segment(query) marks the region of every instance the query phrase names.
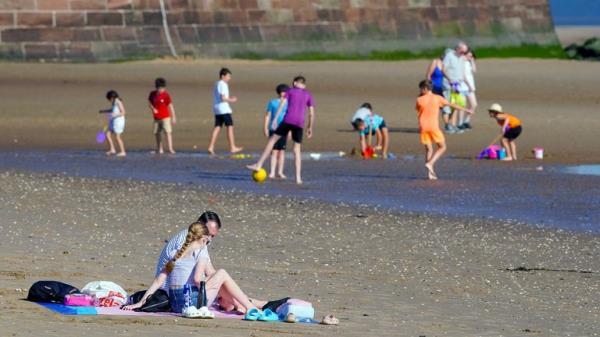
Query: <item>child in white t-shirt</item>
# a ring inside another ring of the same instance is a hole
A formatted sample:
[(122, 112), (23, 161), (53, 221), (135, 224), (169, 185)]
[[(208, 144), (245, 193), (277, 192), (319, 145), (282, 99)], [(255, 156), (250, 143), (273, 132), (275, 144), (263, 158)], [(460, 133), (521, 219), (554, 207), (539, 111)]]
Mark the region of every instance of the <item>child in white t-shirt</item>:
[(214, 97), (213, 112), (215, 116), (215, 121), (213, 130), (208, 148), (208, 153), (214, 155), (214, 149), (217, 138), (223, 125), (225, 125), (227, 129), (227, 135), (231, 153), (236, 153), (242, 151), (244, 148), (236, 146), (235, 141), (232, 115), (232, 110), (229, 104), (237, 102), (237, 97), (231, 95), (230, 97), (228, 83), (231, 78), (231, 71), (226, 68), (221, 68), (219, 75), (220, 79), (215, 83), (214, 92), (213, 90)]

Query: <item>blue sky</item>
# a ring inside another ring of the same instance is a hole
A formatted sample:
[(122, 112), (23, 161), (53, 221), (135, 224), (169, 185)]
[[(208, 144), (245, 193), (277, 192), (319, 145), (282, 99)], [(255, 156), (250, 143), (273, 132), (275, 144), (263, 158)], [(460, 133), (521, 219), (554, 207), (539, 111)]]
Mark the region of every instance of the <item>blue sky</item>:
[(600, 0), (549, 0), (553, 18), (554, 24), (558, 26), (563, 25), (600, 25)]

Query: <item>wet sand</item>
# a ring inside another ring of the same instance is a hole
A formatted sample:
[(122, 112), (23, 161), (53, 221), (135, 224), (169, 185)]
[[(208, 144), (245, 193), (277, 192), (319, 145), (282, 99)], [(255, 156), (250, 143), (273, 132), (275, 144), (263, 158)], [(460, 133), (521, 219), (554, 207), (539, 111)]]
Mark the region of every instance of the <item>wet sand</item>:
[[(160, 156), (141, 151), (129, 153), (126, 159), (114, 157), (107, 158), (102, 151), (63, 150), (59, 151), (0, 151), (0, 170), (28, 171), (107, 179), (125, 179), (180, 183), (187, 185), (234, 188), (240, 191), (274, 196), (287, 195), (335, 204), (366, 205), (392, 210), (431, 214), (502, 220), (508, 220), (528, 225), (582, 232), (600, 233), (600, 175), (567, 174), (567, 166), (546, 164), (542, 161), (509, 163), (495, 160), (475, 160), (448, 156), (439, 161), (437, 167), (438, 181), (427, 181), (423, 156), (406, 155), (393, 160), (364, 160), (346, 156), (340, 157), (338, 153), (318, 153), (323, 157), (315, 161), (307, 152), (303, 161), (303, 185), (299, 187), (292, 180), (269, 180), (262, 184), (255, 184), (245, 166), (255, 161), (258, 154), (249, 159), (213, 158), (201, 154), (180, 152), (176, 156), (166, 155)], [(286, 174), (294, 176), (292, 155), (287, 159)]]
[[(105, 119), (96, 111), (107, 106), (104, 95), (108, 89), (117, 89), (124, 99), (128, 115), (124, 139), (129, 149), (152, 149), (154, 145), (151, 117), (147, 109), (146, 98), (157, 76), (165, 76), (179, 117), (174, 136), (176, 151), (205, 151), (213, 123), (211, 110), (213, 86), (220, 66), (232, 68), (231, 94), (238, 96), (239, 102), (233, 105), (237, 139), (239, 144), (254, 152), (263, 147), (266, 141), (261, 130), (266, 103), (274, 94), (274, 87), (281, 82), (289, 82), (296, 74), (304, 74), (315, 97), (317, 112), (314, 138), (305, 142), (304, 147), (307, 151), (348, 151), (356, 144), (356, 136), (350, 129), (349, 119), (358, 105), (366, 101), (372, 102), (376, 112), (384, 116), (391, 132), (391, 151), (400, 154), (421, 154), (414, 108), (418, 82), (424, 75), (428, 61), (388, 62), (293, 62), (217, 60), (196, 61), (159, 61), (116, 64), (21, 64), (3, 63), (0, 73), (0, 90), (3, 94), (2, 112), (4, 129), (0, 137), (0, 147), (6, 149), (34, 148), (103, 149), (95, 141), (95, 134), (105, 125)], [(448, 136), (449, 155), (473, 158), (500, 132), (498, 126), (488, 117), (485, 109), (495, 101), (522, 119), (524, 131), (518, 142), (521, 158), (531, 158), (532, 147), (545, 147), (546, 162), (561, 163), (600, 163), (600, 147), (594, 146), (600, 121), (597, 117), (600, 101), (596, 88), (600, 87), (600, 63), (548, 60), (511, 59), (507, 60), (480, 60), (476, 77), (480, 107), (473, 121), (474, 130), (466, 134)], [(218, 152), (229, 150), (223, 133), (217, 145)]]
[[(3, 310), (0, 327), (6, 336), (71, 336), (141, 335), (154, 336), (196, 334), (219, 336), (263, 336), (286, 335), (326, 336), (595, 336), (600, 330), (600, 301), (597, 295), (600, 284), (599, 237), (552, 230), (529, 229), (520, 225), (475, 218), (444, 217), (385, 211), (381, 209), (243, 193), (235, 190), (127, 180), (102, 180), (50, 174), (34, 174), (5, 171), (0, 174), (2, 183), (0, 197), (2, 244), (0, 251), (0, 300)], [(90, 280), (103, 279), (115, 281), (130, 291), (142, 289), (151, 281), (155, 260), (166, 238), (192, 221), (207, 207), (223, 215), (224, 228), (210, 249), (215, 265), (229, 271), (247, 292), (260, 298), (276, 298), (287, 295), (313, 301), (319, 316), (333, 311), (342, 321), (339, 327), (240, 322), (229, 320), (202, 321), (170, 318), (75, 317), (59, 316), (21, 299), (27, 294), (16, 291), (40, 279), (58, 279), (80, 287)]]

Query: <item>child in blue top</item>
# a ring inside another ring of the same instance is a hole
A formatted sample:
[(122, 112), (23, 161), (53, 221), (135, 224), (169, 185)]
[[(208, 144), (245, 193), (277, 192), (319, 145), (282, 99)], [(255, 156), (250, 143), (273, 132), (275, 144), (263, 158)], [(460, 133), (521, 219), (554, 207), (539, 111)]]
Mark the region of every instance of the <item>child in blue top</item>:
[[(277, 177), (285, 180), (286, 177), (283, 172), (284, 166), (286, 144), (287, 140), (287, 136), (280, 138), (275, 144), (271, 153), (271, 161), (269, 178), (273, 178)], [(280, 103), (284, 99), (285, 93), (289, 88), (289, 86), (285, 84), (279, 84), (276, 88), (276, 90), (278, 97), (270, 100), (267, 105), (264, 123), (264, 135), (269, 138), (276, 130), (271, 128), (274, 124), (273, 121)], [(281, 124), (287, 111), (287, 101), (284, 100), (284, 105), (276, 123), (277, 128)], [(277, 168), (277, 176), (275, 173)]]
[(372, 135), (376, 135), (377, 141), (376, 150), (382, 150), (382, 155), (384, 159), (388, 159), (389, 131), (382, 116), (372, 113), (372, 108), (371, 103), (363, 103), (358, 111), (365, 109), (371, 112), (371, 115), (366, 114), (361, 119), (361, 116), (357, 116), (358, 112), (353, 119), (352, 124), (355, 130), (359, 132), (359, 139), (361, 147), (361, 153), (365, 154), (367, 147), (366, 137), (370, 131)]

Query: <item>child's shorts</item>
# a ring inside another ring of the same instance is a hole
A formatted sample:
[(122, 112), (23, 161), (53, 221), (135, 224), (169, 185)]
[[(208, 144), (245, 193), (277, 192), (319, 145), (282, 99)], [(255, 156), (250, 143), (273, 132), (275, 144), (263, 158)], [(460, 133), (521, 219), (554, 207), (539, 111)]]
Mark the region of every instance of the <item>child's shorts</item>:
[(215, 115), (215, 121), (214, 126), (217, 127), (221, 127), (224, 125), (228, 127), (233, 125), (233, 119), (231, 113), (227, 113), (225, 114)]
[(113, 118), (110, 120), (108, 128), (110, 132), (114, 133), (115, 134), (121, 134), (124, 132), (125, 122), (125, 118), (122, 116), (118, 116), (120, 117)]
[(167, 133), (172, 133), (171, 118), (166, 118), (164, 119), (158, 120), (154, 120), (154, 128), (153, 130), (154, 134), (157, 134), (161, 132), (161, 131), (165, 131)]
[(466, 107), (467, 103), (466, 100), (466, 96), (461, 93), (457, 92), (452, 92), (450, 98), (450, 103), (455, 104), (461, 107)]
[(420, 139), (422, 144), (426, 145), (430, 145), (434, 143), (438, 144), (444, 142), (445, 142), (445, 138), (441, 130), (435, 130), (433, 131), (421, 131), (420, 134)]
[(517, 128), (511, 128), (506, 131), (503, 136), (505, 138), (506, 138), (511, 141), (515, 139), (520, 135), (522, 131), (522, 127), (520, 126), (515, 127)]
[[(274, 144), (273, 150), (284, 150), (286, 149), (287, 141), (287, 135), (285, 136), (281, 136), (279, 140)], [(271, 130), (270, 130), (269, 133), (269, 137), (270, 137), (276, 132)]]
[(291, 132), (292, 134), (292, 138), (294, 142), (300, 144), (302, 143), (303, 133), (303, 128), (283, 122), (279, 126), (275, 132), (275, 134), (279, 135), (283, 137), (287, 137), (288, 133)]

